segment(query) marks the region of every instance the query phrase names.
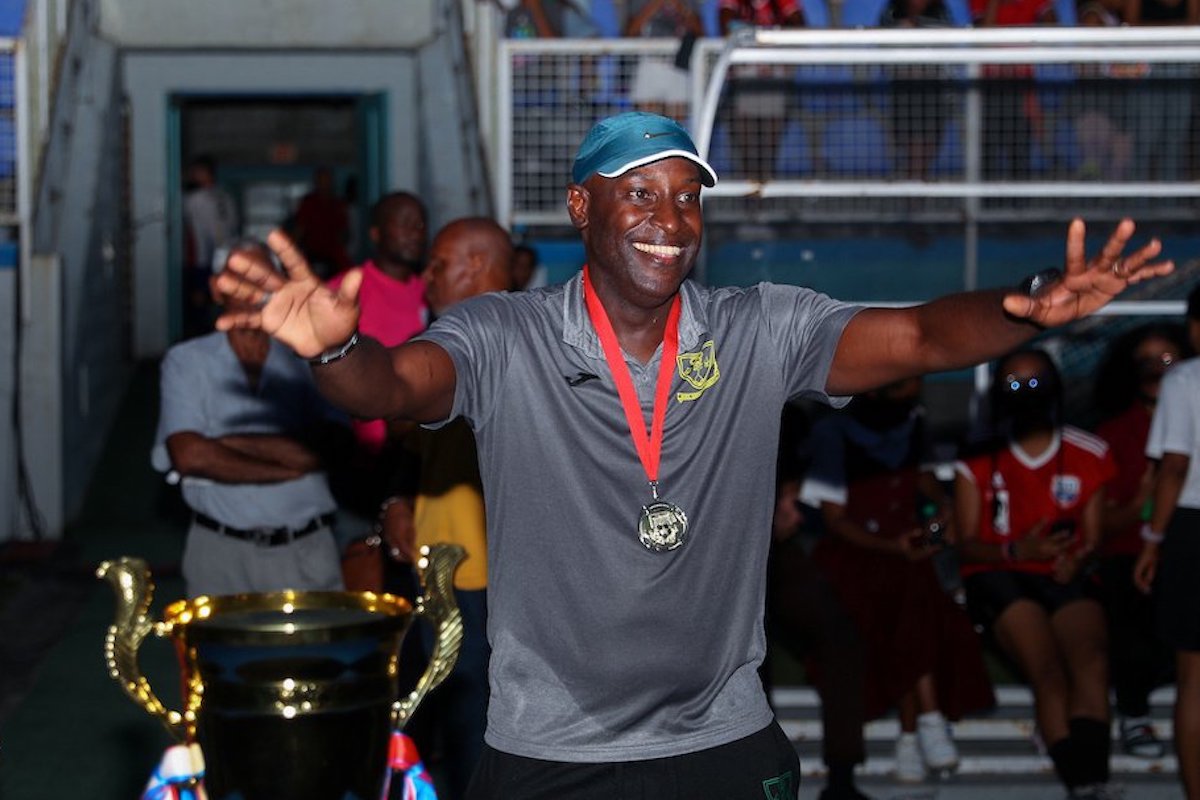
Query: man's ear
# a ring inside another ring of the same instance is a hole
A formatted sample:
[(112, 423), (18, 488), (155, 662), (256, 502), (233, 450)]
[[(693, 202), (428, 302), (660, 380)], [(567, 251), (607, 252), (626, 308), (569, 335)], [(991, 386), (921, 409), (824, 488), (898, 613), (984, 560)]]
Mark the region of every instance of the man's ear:
[(587, 189), (579, 184), (569, 184), (567, 191), (567, 209), (573, 225), (577, 230), (584, 230), (588, 224), (588, 211), (590, 196)]

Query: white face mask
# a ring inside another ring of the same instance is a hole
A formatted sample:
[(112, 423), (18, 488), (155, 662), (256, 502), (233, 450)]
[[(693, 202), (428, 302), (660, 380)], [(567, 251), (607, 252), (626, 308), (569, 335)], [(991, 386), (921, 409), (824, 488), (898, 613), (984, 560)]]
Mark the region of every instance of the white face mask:
[(520, 0), (495, 0), (501, 9), (507, 12), (512, 11), (520, 5)]

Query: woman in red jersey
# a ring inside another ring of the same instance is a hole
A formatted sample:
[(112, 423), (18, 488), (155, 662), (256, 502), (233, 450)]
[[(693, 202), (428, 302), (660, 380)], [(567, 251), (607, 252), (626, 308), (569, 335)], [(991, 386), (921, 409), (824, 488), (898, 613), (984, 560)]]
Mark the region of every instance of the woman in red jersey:
[(955, 500), (964, 583), (971, 612), (987, 628), (1032, 686), (1039, 729), (1059, 776), (1074, 798), (1108, 798), (1110, 734), (1109, 726), (1106, 618), (1081, 571), (1098, 545), (1105, 484), (1116, 474), (1112, 457), (1102, 439), (1061, 423), (1061, 381), (1052, 360), (1043, 351), (1029, 350), (1012, 353), (997, 365), (990, 398), (999, 436), (991, 447), (958, 464)]

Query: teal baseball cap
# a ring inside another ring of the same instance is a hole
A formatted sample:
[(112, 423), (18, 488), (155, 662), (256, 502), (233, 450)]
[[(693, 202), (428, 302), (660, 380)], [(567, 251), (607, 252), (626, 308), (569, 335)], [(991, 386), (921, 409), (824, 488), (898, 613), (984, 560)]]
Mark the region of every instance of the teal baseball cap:
[(590, 130), (579, 147), (572, 169), (573, 183), (581, 184), (595, 173), (607, 178), (615, 178), (634, 168), (670, 157), (684, 157), (701, 167), (701, 184), (712, 188), (717, 182), (717, 175), (711, 166), (700, 157), (691, 138), (685, 129), (672, 119), (651, 113), (634, 111), (620, 114), (600, 120)]

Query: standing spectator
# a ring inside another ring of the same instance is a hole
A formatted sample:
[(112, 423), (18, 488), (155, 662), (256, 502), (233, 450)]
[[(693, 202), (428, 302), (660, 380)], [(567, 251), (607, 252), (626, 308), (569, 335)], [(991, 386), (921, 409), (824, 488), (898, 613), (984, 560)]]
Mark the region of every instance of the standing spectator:
[[(1126, 180), (1132, 161), (1133, 137), (1126, 129), (1130, 123), (1124, 117), (1128, 114), (1130, 86), (1137, 86), (1126, 80), (1145, 76), (1149, 68), (1147, 64), (1129, 63), (1076, 64), (1075, 70), (1079, 79), (1075, 93), (1078, 111), (1073, 121), (1082, 163), (1079, 170), (1081, 177), (1111, 181)], [(1090, 0), (1079, 7), (1077, 14), (1078, 25), (1082, 27), (1116, 27), (1123, 24), (1112, 1)]]
[(1112, 456), (1102, 439), (1061, 423), (1061, 381), (1052, 360), (1041, 350), (1022, 350), (1001, 359), (995, 370), (990, 396), (998, 439), (983, 452), (959, 464), (955, 496), (964, 584), (971, 613), (985, 626), (1032, 687), (1038, 729), (1061, 780), (1075, 800), (1108, 799), (1110, 740), (1106, 626), (1102, 607), (1093, 597), (1082, 567), (1098, 546), (1105, 485), (1115, 473)]
[(1170, 652), (1156, 636), (1152, 601), (1135, 587), (1133, 569), (1143, 543), (1139, 535), (1153, 487), (1152, 466), (1144, 451), (1163, 376), (1170, 367), (1182, 359), (1185, 348), (1183, 333), (1174, 326), (1148, 325), (1134, 330), (1114, 342), (1100, 370), (1095, 389), (1095, 405), (1108, 416), (1096, 431), (1110, 446), (1118, 471), (1108, 488), (1103, 517), (1104, 538), (1098, 570), (1099, 588), (1108, 618), (1110, 645), (1110, 668), (1116, 701), (1121, 746), (1128, 754), (1149, 758), (1162, 757), (1165, 749), (1150, 722), (1149, 694), (1169, 673)]
[(913, 378), (858, 396), (845, 413), (825, 418), (813, 429), (813, 461), (800, 495), (804, 504), (820, 508), (829, 536), (818, 544), (813, 558), (826, 574), (866, 644), (866, 716), (871, 719), (898, 708), (901, 732), (895, 747), (896, 777), (903, 782), (923, 781), (927, 770), (944, 771), (957, 768), (958, 754), (946, 721), (995, 704), (977, 637), (968, 619), (943, 589), (929, 557), (946, 545), (945, 530), (950, 518), (948, 502), (933, 473), (924, 467), (923, 415), (919, 406), (921, 380)]
[[(1033, 68), (1028, 65), (985, 65), (983, 73), (983, 176), (987, 180), (1030, 179), (1031, 147), (1035, 133), (1034, 120), (1040, 114), (1037, 95), (1033, 86)], [(971, 10), (977, 27), (1012, 26), (1027, 26), (1053, 23), (1056, 19), (1050, 0), (971, 0)]]
[[(1130, 112), (1134, 127), (1133, 179), (1141, 181), (1182, 181), (1188, 179), (1185, 170), (1185, 156), (1188, 144), (1196, 69), (1192, 63), (1168, 62), (1148, 65), (1145, 78), (1132, 94)], [(1200, 0), (1125, 0), (1123, 11), (1124, 22), (1131, 26), (1147, 25), (1156, 26), (1186, 25), (1193, 26), (1200, 24)]]
[(547, 284), (546, 268), (540, 264), (537, 250), (530, 245), (522, 244), (513, 246), (511, 270), (513, 289), (519, 291), (539, 288)]
[[(733, 72), (731, 90), (733, 99), (734, 117), (731, 123), (730, 137), (741, 172), (747, 178), (765, 180), (773, 173), (779, 144), (786, 122), (790, 97), (795, 90), (786, 68), (748, 65)], [(740, 27), (803, 27), (806, 23), (798, 0), (719, 0), (720, 35), (728, 36)]]
[[(950, 98), (942, 70), (935, 66), (904, 65), (894, 68), (891, 99), (890, 130), (899, 165), (898, 171), (905, 179), (928, 180), (930, 168), (940, 148), (950, 109)], [(887, 28), (914, 28), (949, 27), (952, 23), (949, 11), (941, 0), (888, 0), (878, 25)]]
[[(424, 299), (425, 284), (421, 277), (428, 239), (426, 210), (420, 199), (409, 192), (393, 192), (379, 199), (372, 208), (369, 235), (373, 250), (372, 257), (357, 267), (362, 279), (358, 297), (361, 308), (359, 331), (389, 346), (399, 345), (424, 330), (428, 322), (428, 310)], [(339, 483), (339, 491), (349, 510), (358, 515), (374, 518), (397, 471), (404, 469), (405, 458), (399, 437), (390, 432), (388, 423), (380, 419), (354, 419), (353, 427), (358, 446), (351, 468)], [(346, 273), (340, 273), (327, 282), (331, 289), (337, 290), (346, 278)], [(405, 425), (397, 433), (407, 432)]]
[[(1144, 544), (1135, 569), (1135, 579), (1142, 591), (1153, 591), (1159, 637), (1176, 651), (1176, 691), (1174, 737), (1181, 778), (1187, 800), (1200, 800), (1200, 612), (1200, 467), (1200, 359), (1192, 358), (1175, 368), (1164, 379), (1147, 442), (1146, 455), (1158, 461), (1151, 517), (1143, 533)], [(1193, 349), (1200, 352), (1200, 287), (1188, 295), (1187, 324), (1188, 336)]]
[(624, 33), (630, 37), (672, 38), (680, 41), (680, 49), (673, 63), (654, 56), (643, 56), (639, 58), (635, 72), (630, 97), (638, 109), (679, 119), (687, 117), (690, 94), (689, 65), (691, 46), (695, 39), (704, 35), (704, 29), (695, 0), (631, 0), (628, 9), (629, 18)]
[(187, 185), (183, 203), (185, 243), (185, 258), (183, 287), (184, 307), (184, 337), (196, 336), (210, 331), (212, 305), (209, 282), (214, 271), (224, 264), (214, 264), (218, 251), (224, 249), (238, 234), (238, 222), (236, 205), (228, 193), (218, 185), (216, 178), (216, 163), (210, 155), (197, 155), (189, 163), (185, 180)]
[(554, 0), (550, 0), (550, 9), (540, 0), (514, 0), (510, 2), (498, 1), (505, 13), (504, 29), (506, 38), (526, 39), (535, 38), (555, 38), (561, 35), (562, 26), (561, 9)]
[(294, 220), (296, 241), (321, 277), (328, 277), (346, 269), (351, 264), (347, 251), (350, 222), (346, 203), (336, 192), (333, 173), (327, 166), (315, 169), (312, 190), (301, 198)]
[[(420, 478), (411, 514), (399, 507), (408, 500), (398, 500), (384, 517), (383, 535), (388, 544), (412, 562), (419, 547), (445, 541), (463, 546), (467, 556), (454, 575), (455, 594), (464, 629), (463, 645), (452, 672), (433, 697), (433, 724), (441, 730), (444, 784), (438, 795), (446, 800), (462, 799), (482, 749), (488, 699), (487, 669), (489, 654), (486, 625), (487, 549), (484, 499), (474, 435), (464, 420), (458, 419), (436, 429), (415, 429), (415, 444), (420, 456)], [(467, 299), (487, 292), (507, 290), (511, 284), (511, 244), (507, 232), (491, 219), (469, 218), (448, 223), (435, 237), (424, 277), (429, 305), (437, 315)], [(427, 655), (433, 648), (433, 632), (427, 627), (422, 629)]]
[[(340, 559), (331, 528), (335, 503), (325, 476), (322, 439), (333, 425), (345, 420), (318, 395), (307, 363), (285, 346), (256, 330), (213, 332), (176, 345), (167, 352), (161, 367), (161, 409), (152, 457), (154, 467), (180, 482), (184, 501), (193, 512), (181, 565), (188, 596), (295, 590), (341, 590)], [(226, 299), (225, 308), (234, 313), (253, 308), (242, 300)], [(258, 252), (262, 244), (235, 245), (233, 252)]]

